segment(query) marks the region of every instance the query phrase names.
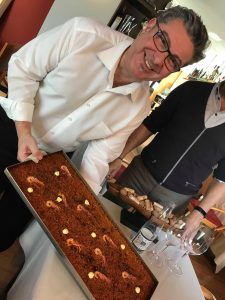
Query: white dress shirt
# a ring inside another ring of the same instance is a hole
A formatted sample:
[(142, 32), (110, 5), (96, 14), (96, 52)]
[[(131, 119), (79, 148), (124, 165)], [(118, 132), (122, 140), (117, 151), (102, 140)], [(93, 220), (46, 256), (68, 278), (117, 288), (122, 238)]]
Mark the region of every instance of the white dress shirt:
[(39, 36), (27, 44), (14, 54), (10, 60), (8, 74), (9, 88), (8, 99), (1, 98), (0, 103), (10, 118), (17, 121), (27, 121), (32, 122), (32, 134), (36, 138), (40, 148), (48, 152), (53, 152), (62, 149), (67, 152), (75, 150), (78, 145), (85, 141), (92, 141), (89, 145), (82, 162), (81, 172), (85, 178), (91, 185), (95, 192), (100, 191), (100, 185), (108, 171), (108, 163), (120, 155), (128, 137), (135, 128), (139, 126), (150, 110), (150, 104), (148, 99), (149, 89), (149, 82), (137, 82), (114, 88), (113, 83), (114, 73), (123, 51), (129, 47), (133, 40), (129, 37), (87, 18), (77, 17), (54, 29)]
[(219, 88), (221, 83), (219, 82), (220, 83), (215, 83), (215, 85), (213, 87), (209, 97), (208, 100), (205, 113), (205, 127), (207, 128), (211, 128), (219, 125), (224, 123), (225, 121), (225, 111), (221, 111), (221, 98), (219, 92)]

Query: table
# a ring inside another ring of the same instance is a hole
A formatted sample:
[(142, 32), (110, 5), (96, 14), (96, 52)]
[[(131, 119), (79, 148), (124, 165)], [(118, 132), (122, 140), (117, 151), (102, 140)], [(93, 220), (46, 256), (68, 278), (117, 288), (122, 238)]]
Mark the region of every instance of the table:
[[(26, 260), (25, 264), (15, 283), (9, 291), (7, 300), (86, 300), (86, 297), (75, 280), (62, 263), (54, 247), (38, 224), (35, 220), (27, 229), (20, 238), (21, 244), (25, 252)], [(178, 277), (172, 274), (165, 268), (158, 269), (157, 267), (151, 266), (151, 270), (159, 282), (151, 300), (163, 300), (167, 299), (180, 300), (204, 300), (200, 286), (188, 255), (182, 259), (182, 267), (184, 271), (184, 275)], [(131, 235), (131, 230), (119, 223), (121, 207), (100, 196), (99, 198), (105, 208), (123, 232), (129, 238)], [(142, 254), (143, 259), (148, 266), (148, 259), (146, 254)]]

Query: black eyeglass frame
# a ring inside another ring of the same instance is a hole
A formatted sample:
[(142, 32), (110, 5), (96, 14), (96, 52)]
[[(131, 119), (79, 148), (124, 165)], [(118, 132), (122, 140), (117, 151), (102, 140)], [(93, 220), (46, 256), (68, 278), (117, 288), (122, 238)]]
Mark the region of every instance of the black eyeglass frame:
[[(157, 19), (156, 20), (157, 31), (153, 36), (153, 41), (156, 48), (160, 53), (168, 52), (168, 56), (164, 59), (164, 63), (166, 67), (169, 72), (175, 72), (180, 71), (181, 65), (172, 53), (171, 53), (169, 45), (167, 39), (164, 34), (159, 25), (159, 23)], [(155, 40), (157, 35), (158, 38), (159, 37), (162, 42), (162, 46), (163, 44), (165, 49), (159, 49)], [(174, 67), (172, 70), (170, 67), (171, 64), (167, 64), (168, 58), (172, 61)]]

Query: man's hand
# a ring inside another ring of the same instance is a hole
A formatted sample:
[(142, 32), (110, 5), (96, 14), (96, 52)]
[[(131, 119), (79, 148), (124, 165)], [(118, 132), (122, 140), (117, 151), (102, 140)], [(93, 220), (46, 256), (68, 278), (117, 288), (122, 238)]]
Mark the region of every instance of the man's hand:
[(28, 156), (32, 154), (33, 158), (32, 159), (36, 163), (43, 158), (43, 153), (42, 151), (38, 149), (38, 146), (36, 141), (34, 137), (32, 136), (31, 131), (31, 122), (23, 121), (15, 121), (16, 131), (17, 129), (18, 141), (18, 148), (17, 159), (22, 162), (26, 160)]
[(197, 210), (193, 210), (187, 218), (186, 224), (182, 237), (183, 240), (187, 238), (193, 238), (197, 232), (201, 223), (202, 219), (203, 219), (203, 215), (199, 212)]
[(33, 136), (30, 134), (25, 134), (21, 136), (20, 137), (18, 141), (18, 150), (17, 159), (22, 162), (26, 160), (28, 156), (32, 154), (35, 159), (35, 162), (37, 162), (43, 158), (43, 154), (40, 149), (38, 149), (37, 143)]
[(107, 179), (111, 179), (114, 178), (115, 175), (119, 170), (122, 164), (122, 163), (121, 159), (118, 158), (116, 159), (110, 163), (109, 164), (109, 171), (107, 175)]

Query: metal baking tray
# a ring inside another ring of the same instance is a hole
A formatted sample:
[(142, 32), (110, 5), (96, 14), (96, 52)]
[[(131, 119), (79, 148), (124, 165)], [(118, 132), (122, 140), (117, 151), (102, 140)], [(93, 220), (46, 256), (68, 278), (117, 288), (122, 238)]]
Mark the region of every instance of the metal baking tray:
[[(69, 271), (72, 274), (76, 281), (89, 299), (91, 300), (95, 300), (95, 299), (89, 289), (85, 283), (82, 279), (80, 275), (67, 257), (67, 256), (51, 233), (48, 227), (46, 226), (41, 217), (27, 197), (21, 188), (21, 184), (15, 179), (13, 174), (15, 169), (20, 170), (23, 166), (27, 164), (27, 165), (35, 170), (37, 169), (41, 170), (41, 166), (46, 162), (44, 161), (53, 156), (60, 156), (66, 163), (70, 165), (71, 169), (75, 172), (74, 174), (79, 178), (80, 182), (88, 193), (92, 196), (100, 207), (101, 207), (105, 214), (114, 226), (126, 241), (129, 246), (130, 243), (109, 215), (104, 208), (92, 190), (79, 173), (79, 172), (74, 166), (71, 161), (68, 157), (62, 150), (58, 152), (47, 155), (37, 164), (31, 161), (28, 161), (10, 166), (5, 169), (5, 173), (8, 178), (19, 194), (33, 215), (49, 238), (52, 243), (55, 247), (58, 253), (61, 260)], [(139, 256), (130, 246), (130, 247), (135, 254), (149, 273), (151, 276), (154, 283), (154, 287), (151, 294), (152, 295), (158, 283), (155, 277)], [(27, 175), (25, 176), (30, 176), (30, 171)]]
[[(22, 166), (25, 164), (33, 164), (33, 162), (31, 161), (26, 161), (26, 162), (15, 164), (6, 168), (4, 172), (24, 202), (27, 206), (46, 234), (56, 249), (58, 255), (60, 259), (68, 270), (73, 276), (80, 287), (86, 295), (90, 300), (95, 300), (95, 299), (80, 276), (69, 260), (66, 255), (62, 250), (57, 242), (52, 235), (48, 229), (48, 228), (43, 222), (41, 218), (23, 192), (20, 188), (20, 187), (15, 180), (11, 173), (11, 170), (15, 167)], [(71, 164), (71, 162), (67, 155), (63, 152), (62, 153), (63, 155), (67, 161)], [(80, 177), (84, 184), (88, 187), (84, 180)], [(74, 165), (73, 168), (75, 169)], [(76, 172), (78, 172), (77, 169)]]

